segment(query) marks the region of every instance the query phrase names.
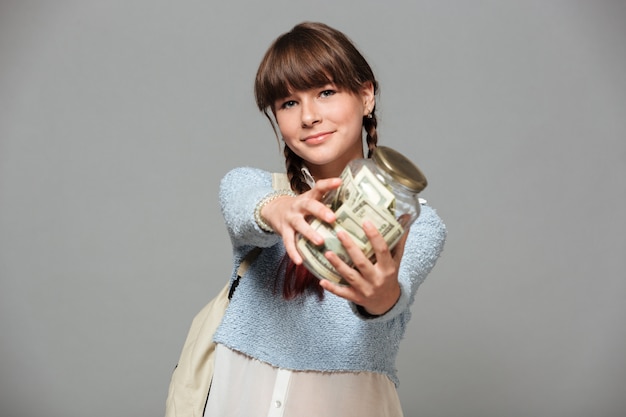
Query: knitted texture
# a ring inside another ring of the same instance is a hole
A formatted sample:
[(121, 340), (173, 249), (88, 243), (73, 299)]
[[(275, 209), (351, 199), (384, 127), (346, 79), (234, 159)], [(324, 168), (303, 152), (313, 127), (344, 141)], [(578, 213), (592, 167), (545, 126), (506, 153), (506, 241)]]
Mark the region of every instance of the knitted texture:
[(225, 222), (233, 247), (233, 280), (239, 264), (248, 251), (255, 246), (264, 248), (257, 260), (253, 263), (239, 285), (214, 338), (216, 342), (274, 366), (287, 369), (329, 372), (368, 371), (386, 374), (398, 386), (395, 364), (399, 346), (411, 314), (409, 309), (414, 300), (417, 289), (434, 266), (443, 248), (446, 235), (445, 225), (430, 206), (422, 206), (420, 215), (410, 229), (399, 272), (401, 295), (395, 306), (387, 313), (374, 319), (368, 319), (359, 315), (355, 305), (328, 292), (321, 301), (313, 294), (286, 301), (282, 296), (282, 272), (278, 267), (285, 252), (280, 236), (262, 231), (254, 221), (254, 211), (258, 202), (272, 192), (271, 173), (253, 168), (236, 168), (225, 175), (220, 184), (220, 202)]

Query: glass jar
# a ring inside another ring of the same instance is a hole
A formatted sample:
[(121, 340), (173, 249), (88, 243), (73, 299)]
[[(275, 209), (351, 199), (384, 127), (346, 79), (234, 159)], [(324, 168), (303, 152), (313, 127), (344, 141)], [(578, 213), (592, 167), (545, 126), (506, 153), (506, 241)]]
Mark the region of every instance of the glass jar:
[(390, 249), (393, 249), (407, 229), (419, 217), (420, 207), (418, 195), (427, 185), (427, 180), (420, 170), (409, 160), (397, 151), (387, 147), (379, 146), (374, 151), (371, 159), (359, 159), (351, 161), (341, 173), (342, 185), (325, 195), (322, 201), (334, 211), (337, 220), (331, 225), (313, 217), (309, 222), (324, 238), (325, 242), (321, 245), (315, 245), (300, 235), (297, 238), (297, 248), (303, 258), (305, 266), (320, 279), (325, 279), (344, 285), (348, 284), (325, 257), (324, 253), (329, 250), (337, 254), (346, 264), (353, 266), (352, 260), (336, 236), (337, 231), (344, 230), (349, 234), (367, 257), (374, 258), (374, 252), (371, 244), (363, 231), (362, 225), (365, 220), (369, 220), (377, 227)]

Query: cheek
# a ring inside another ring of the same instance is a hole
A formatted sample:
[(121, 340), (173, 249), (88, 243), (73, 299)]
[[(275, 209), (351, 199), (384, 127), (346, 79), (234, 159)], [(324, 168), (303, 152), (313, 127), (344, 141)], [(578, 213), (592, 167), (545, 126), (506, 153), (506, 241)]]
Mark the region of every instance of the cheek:
[(284, 125), (280, 125), (279, 124), (278, 129), (282, 138), (287, 144), (291, 144), (294, 140), (295, 135), (294, 134), (293, 130), (288, 128), (288, 126)]
[(299, 147), (300, 143), (298, 135), (293, 129), (289, 129), (288, 127), (284, 126), (283, 127), (279, 126), (279, 130), (281, 138), (285, 145), (289, 147), (293, 151)]
[(349, 126), (351, 130), (359, 132), (362, 130), (363, 126), (363, 117), (360, 113), (354, 112), (352, 112), (344, 118), (344, 123)]
[(340, 107), (336, 109), (335, 115), (340, 115), (341, 121), (343, 124), (348, 125), (352, 127), (361, 127), (363, 120), (363, 107), (360, 102), (352, 99), (344, 104)]
[(278, 129), (283, 137), (283, 138), (287, 139), (292, 137), (297, 130), (297, 127), (289, 117), (282, 116), (281, 118), (279, 115), (276, 119)]

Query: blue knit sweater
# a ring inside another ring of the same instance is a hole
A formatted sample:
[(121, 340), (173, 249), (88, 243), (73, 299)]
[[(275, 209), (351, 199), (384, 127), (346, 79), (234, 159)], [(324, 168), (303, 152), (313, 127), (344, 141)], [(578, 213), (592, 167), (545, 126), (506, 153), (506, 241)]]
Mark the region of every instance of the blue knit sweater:
[(398, 386), (398, 381), (395, 363), (400, 343), (411, 315), (409, 308), (414, 300), (416, 291), (433, 267), (443, 247), (446, 234), (445, 226), (432, 208), (424, 205), (418, 218), (410, 229), (399, 272), (401, 295), (395, 306), (383, 316), (368, 319), (359, 314), (354, 304), (327, 292), (321, 301), (313, 293), (290, 300), (283, 299), (280, 285), (275, 285), (275, 277), (285, 250), (280, 236), (262, 231), (254, 221), (254, 211), (258, 202), (273, 190), (270, 172), (252, 168), (236, 168), (225, 175), (220, 185), (220, 204), (233, 247), (234, 266), (231, 281), (235, 278), (237, 269), (242, 259), (254, 247), (264, 248), (240, 282), (214, 338), (216, 342), (277, 367), (295, 370), (307, 370), (331, 372), (346, 371), (368, 371), (386, 374)]

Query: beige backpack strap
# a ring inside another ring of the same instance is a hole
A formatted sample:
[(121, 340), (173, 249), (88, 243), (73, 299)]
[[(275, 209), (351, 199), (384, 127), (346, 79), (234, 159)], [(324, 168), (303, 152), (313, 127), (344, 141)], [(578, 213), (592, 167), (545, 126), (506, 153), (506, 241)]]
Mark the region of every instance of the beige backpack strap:
[(245, 273), (253, 261), (257, 258), (260, 253), (262, 249), (263, 248), (256, 247), (250, 251), (244, 258), (238, 268), (237, 273), (238, 278), (241, 278)]
[(262, 251), (262, 248), (258, 247), (254, 247), (250, 252), (248, 252), (240, 264), (237, 270), (237, 276), (230, 287), (228, 294), (228, 300), (231, 299), (240, 281), (250, 266)]
[(276, 173), (272, 173), (272, 183), (274, 190), (291, 190), (291, 186), (288, 177), (286, 173), (278, 173), (274, 172)]

